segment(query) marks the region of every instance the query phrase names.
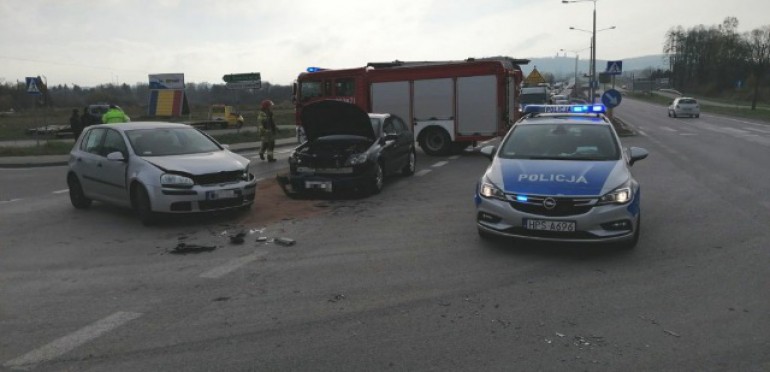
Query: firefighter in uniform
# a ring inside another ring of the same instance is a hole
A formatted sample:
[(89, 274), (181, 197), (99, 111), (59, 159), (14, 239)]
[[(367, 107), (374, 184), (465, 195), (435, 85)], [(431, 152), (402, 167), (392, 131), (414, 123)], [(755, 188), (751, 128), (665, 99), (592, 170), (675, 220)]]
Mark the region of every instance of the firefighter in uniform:
[(130, 118), (119, 108), (115, 104), (110, 104), (108, 110), (102, 117), (102, 122), (105, 124), (126, 122), (130, 122)]
[(257, 120), (259, 128), (258, 129), (261, 136), (260, 159), (265, 160), (265, 155), (266, 153), (268, 162), (275, 162), (276, 160), (273, 155), (275, 144), (275, 138), (277, 133), (277, 129), (273, 119), (273, 113), (272, 108), (274, 104), (271, 100), (265, 100), (261, 102), (261, 108)]

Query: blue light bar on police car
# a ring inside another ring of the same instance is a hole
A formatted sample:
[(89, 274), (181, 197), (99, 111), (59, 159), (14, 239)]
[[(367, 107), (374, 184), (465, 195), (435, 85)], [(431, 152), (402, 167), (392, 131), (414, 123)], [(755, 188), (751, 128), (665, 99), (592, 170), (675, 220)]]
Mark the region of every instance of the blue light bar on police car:
[(523, 114), (544, 113), (589, 113), (600, 114), (606, 113), (606, 106), (599, 104), (593, 105), (526, 105), (523, 110)]
[(317, 72), (321, 71), (326, 70), (326, 69), (318, 67), (308, 67), (307, 70), (307, 72), (313, 73), (311, 72)]

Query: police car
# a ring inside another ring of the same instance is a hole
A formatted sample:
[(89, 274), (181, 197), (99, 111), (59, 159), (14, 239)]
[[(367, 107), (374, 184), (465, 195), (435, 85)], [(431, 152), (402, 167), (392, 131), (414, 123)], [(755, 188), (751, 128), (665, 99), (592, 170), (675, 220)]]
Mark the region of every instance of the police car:
[(640, 235), (640, 186), (632, 176), (629, 168), (637, 161), (645, 158), (649, 155), (645, 149), (634, 147), (623, 150), (619, 139), (602, 105), (529, 105), (524, 108), (525, 116), (516, 123), (502, 140), (499, 146), (488, 146), (481, 150), (492, 162), (478, 183), (475, 198), (477, 227), (481, 237), (498, 236), (538, 240), (580, 242), (616, 242), (627, 248), (635, 247)]

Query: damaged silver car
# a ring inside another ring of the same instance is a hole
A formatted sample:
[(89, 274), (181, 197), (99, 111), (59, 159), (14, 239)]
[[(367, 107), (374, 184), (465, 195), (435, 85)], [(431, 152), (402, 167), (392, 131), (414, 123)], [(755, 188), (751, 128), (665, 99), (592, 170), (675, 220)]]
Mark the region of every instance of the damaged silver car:
[(182, 213), (214, 211), (234, 208), (249, 209), (254, 201), (257, 182), (255, 176), (249, 172), (250, 160), (232, 152), (209, 136), (188, 125), (156, 122), (132, 122), (127, 123), (99, 125), (88, 127), (75, 144), (70, 154), (67, 178), (71, 203), (75, 208), (82, 209), (88, 208), (94, 200), (133, 208), (144, 224), (155, 222), (158, 213)]

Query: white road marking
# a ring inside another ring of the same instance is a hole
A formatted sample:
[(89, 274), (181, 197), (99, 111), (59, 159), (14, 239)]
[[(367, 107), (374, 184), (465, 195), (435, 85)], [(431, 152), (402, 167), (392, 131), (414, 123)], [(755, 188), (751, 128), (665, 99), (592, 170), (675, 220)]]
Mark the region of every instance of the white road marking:
[(7, 368), (18, 369), (32, 369), (36, 364), (49, 361), (66, 353), (98, 337), (107, 332), (141, 316), (141, 313), (125, 312), (117, 312), (70, 334), (60, 338), (46, 345), (5, 363), (3, 366)]
[(212, 279), (216, 279), (221, 277), (232, 272), (245, 265), (255, 261), (261, 257), (267, 254), (267, 252), (256, 252), (249, 255), (234, 259), (227, 263), (223, 265), (214, 268), (200, 275), (200, 277), (205, 278)]
[(16, 198), (8, 200), (0, 201), (0, 204), (2, 204), (14, 202), (22, 200), (21, 198)]
[(679, 133), (680, 136), (695, 136), (698, 134), (694, 133)]
[(445, 161), (440, 161), (432, 165), (432, 167), (440, 167), (445, 165), (449, 162)]
[(460, 158), (460, 155), (456, 155), (449, 157), (449, 160), (456, 160)]
[(646, 137), (647, 135), (644, 131), (638, 130), (638, 133), (641, 135)]
[(429, 169), (424, 169), (420, 171), (419, 170), (416, 174), (415, 172), (415, 176), (419, 176), (417, 177), (423, 176), (431, 172), (431, 170)]
[(661, 126), (661, 130), (662, 129), (673, 132), (678, 132), (678, 130), (671, 128), (663, 126)]
[(70, 190), (68, 189), (62, 189), (64, 190), (59, 190), (51, 192), (54, 194), (59, 194), (66, 193)]
[(753, 128), (748, 128), (743, 128), (743, 129), (748, 130), (754, 132), (765, 134), (770, 134), (770, 131)]

